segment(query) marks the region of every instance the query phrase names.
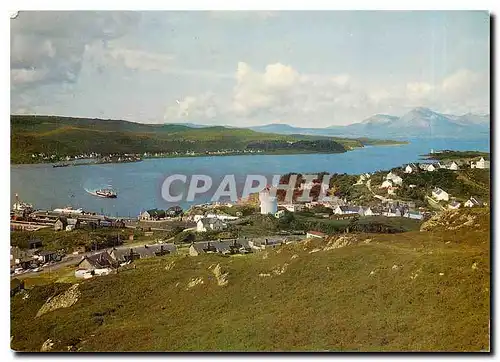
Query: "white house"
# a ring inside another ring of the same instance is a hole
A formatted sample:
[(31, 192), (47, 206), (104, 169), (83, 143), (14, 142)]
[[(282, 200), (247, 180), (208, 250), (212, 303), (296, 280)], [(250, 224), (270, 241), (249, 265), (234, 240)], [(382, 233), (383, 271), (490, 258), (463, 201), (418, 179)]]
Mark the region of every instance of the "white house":
[[(360, 215), (367, 216), (372, 216), (378, 215), (380, 214), (375, 211), (371, 209), (373, 208), (367, 207), (364, 209), (360, 207)], [(361, 215), (361, 211), (362, 209), (362, 213)]]
[(334, 214), (340, 215), (353, 214), (357, 214), (359, 213), (359, 209), (358, 207), (348, 206), (340, 206), (340, 205), (334, 210)]
[(285, 210), (279, 210), (273, 215), (277, 218), (280, 218), (284, 216), (285, 214)]
[(224, 229), (228, 226), (219, 219), (215, 218), (202, 218), (197, 222), (197, 226), (196, 231), (198, 232), (215, 231), (219, 231)]
[(482, 156), (480, 159), (480, 160), (475, 163), (475, 165), (471, 161), (471, 168), (485, 169), (489, 169), (490, 167), (490, 161), (486, 161)]
[(480, 207), (484, 205), (485, 205), (482, 201), (475, 197), (471, 197), (464, 203), (464, 207)]
[(151, 220), (151, 216), (148, 211), (146, 211), (142, 212), (139, 216), (139, 219), (142, 220)]
[(403, 181), (401, 177), (395, 174), (391, 171), (386, 176), (386, 180), (390, 180), (391, 181), (395, 184), (400, 185), (402, 185), (402, 181)]
[(414, 164), (408, 164), (405, 168), (404, 172), (407, 173), (412, 173), (417, 171), (417, 166)]
[(436, 168), (433, 164), (429, 164), (424, 163), (420, 164), (420, 168), (425, 171), (430, 172), (432, 172), (436, 170)]
[(408, 211), (402, 216), (404, 217), (412, 219), (421, 220), (423, 219), (423, 214), (417, 211)]
[(461, 205), (461, 203), (456, 201), (457, 200), (454, 200), (448, 204), (448, 208), (451, 209), (458, 209)]
[(402, 212), (401, 211), (399, 208), (390, 208), (382, 212), (382, 215), (388, 217), (400, 217), (402, 216)]
[(453, 170), (458, 170), (459, 168), (458, 164), (457, 163), (453, 161), (448, 167), (448, 169)]
[(441, 201), (441, 200), (448, 201), (449, 199), (449, 194), (443, 190), (437, 187), (433, 189), (432, 194), (432, 198), (433, 196), (436, 200)]
[(222, 221), (228, 221), (235, 220), (239, 219), (239, 217), (223, 214), (216, 214), (210, 213), (205, 215), (205, 217), (210, 218), (214, 218), (218, 219)]
[(384, 180), (380, 187), (378, 188), (388, 188), (393, 187), (393, 185), (392, 181), (388, 180)]
[(282, 204), (284, 205), (279, 205), (281, 206), (287, 210), (287, 211), (292, 212), (296, 212), (300, 211), (304, 209), (304, 205), (302, 204)]

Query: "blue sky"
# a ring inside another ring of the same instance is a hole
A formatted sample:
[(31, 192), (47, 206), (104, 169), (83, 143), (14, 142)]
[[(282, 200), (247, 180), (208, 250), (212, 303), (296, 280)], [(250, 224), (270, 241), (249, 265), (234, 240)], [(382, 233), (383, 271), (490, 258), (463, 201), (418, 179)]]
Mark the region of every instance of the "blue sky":
[(417, 106), (424, 106), (443, 113), (461, 114), (469, 112), (489, 113), (489, 13), (476, 11), (379, 11), (321, 11), (252, 12), (231, 11), (219, 12), (21, 12), (11, 23), (11, 113), (42, 114), (121, 119), (147, 123), (184, 122), (245, 126), (272, 123), (286, 123), (299, 126), (320, 127), (358, 122), (376, 113), (400, 115)]

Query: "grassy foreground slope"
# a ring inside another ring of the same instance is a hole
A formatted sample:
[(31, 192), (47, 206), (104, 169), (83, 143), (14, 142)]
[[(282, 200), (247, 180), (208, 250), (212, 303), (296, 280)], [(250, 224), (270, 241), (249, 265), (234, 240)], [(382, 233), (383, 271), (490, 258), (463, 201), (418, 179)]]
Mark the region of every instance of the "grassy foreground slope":
[[(33, 162), (31, 155), (35, 153), (66, 155), (95, 152), (104, 154), (115, 153), (176, 152), (193, 151), (197, 152), (214, 151), (223, 149), (242, 150), (258, 147), (267, 152), (308, 153), (315, 152), (344, 152), (348, 149), (365, 145), (384, 144), (392, 142), (367, 139), (351, 139), (332, 137), (293, 135), (281, 135), (257, 132), (247, 129), (221, 127), (191, 128), (183, 125), (167, 124), (145, 124), (116, 120), (106, 120), (49, 116), (11, 115), (11, 163), (26, 163)], [(287, 142), (299, 142), (303, 142), (292, 146)]]
[[(325, 241), (313, 240), (247, 256), (223, 257), (214, 255), (165, 257), (138, 261), (137, 268), (114, 275), (78, 282), (78, 302), (70, 307), (60, 309), (35, 317), (47, 298), (60, 294), (69, 288), (71, 284), (52, 284), (36, 287), (11, 299), (12, 349), (26, 351), (38, 351), (46, 340), (51, 339), (53, 350), (104, 351), (277, 351), (307, 350), (322, 351), (477, 351), (489, 349), (490, 285), (489, 209), (447, 212), (423, 225), (424, 230), (392, 235), (368, 234), (344, 234)], [(213, 271), (218, 264), (225, 277), (227, 285), (220, 286)]]

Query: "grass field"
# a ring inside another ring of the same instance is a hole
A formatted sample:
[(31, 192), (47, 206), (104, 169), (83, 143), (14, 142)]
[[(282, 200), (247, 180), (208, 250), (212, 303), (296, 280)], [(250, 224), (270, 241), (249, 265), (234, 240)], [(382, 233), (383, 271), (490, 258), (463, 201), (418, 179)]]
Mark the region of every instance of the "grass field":
[[(11, 298), (11, 323), (12, 349), (24, 351), (38, 351), (47, 338), (52, 340), (54, 350), (105, 351), (409, 351), (476, 351), (489, 350), (490, 285), (490, 236), (489, 211), (484, 209), (446, 213), (439, 221), (426, 225), (431, 231), (414, 231), (392, 235), (372, 234), (345, 234), (350, 243), (342, 248), (328, 248), (327, 241), (313, 240), (242, 257), (200, 256), (169, 256), (137, 261), (137, 268), (122, 273), (78, 282), (79, 298), (73, 306), (56, 310), (35, 318), (37, 312), (47, 299), (68, 289), (69, 283), (53, 283), (33, 288)], [(212, 270), (219, 264), (229, 283), (220, 287)], [(190, 288), (189, 283), (198, 278), (203, 282)]]

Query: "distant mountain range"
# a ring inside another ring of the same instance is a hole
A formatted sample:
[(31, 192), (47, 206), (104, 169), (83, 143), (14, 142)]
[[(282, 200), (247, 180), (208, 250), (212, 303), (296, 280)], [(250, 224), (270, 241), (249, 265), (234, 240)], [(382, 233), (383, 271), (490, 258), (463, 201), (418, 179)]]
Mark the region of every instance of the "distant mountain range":
[(285, 124), (270, 124), (261, 126), (249, 127), (250, 129), (260, 132), (284, 134), (295, 134), (352, 137), (390, 138), (433, 137), (472, 138), (490, 135), (490, 116), (468, 113), (460, 116), (437, 113), (427, 108), (420, 107), (412, 110), (401, 117), (382, 114), (375, 115), (358, 123), (351, 124), (346, 126), (333, 126), (325, 128), (306, 128), (296, 127)]

